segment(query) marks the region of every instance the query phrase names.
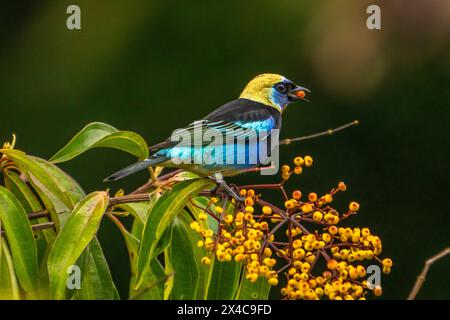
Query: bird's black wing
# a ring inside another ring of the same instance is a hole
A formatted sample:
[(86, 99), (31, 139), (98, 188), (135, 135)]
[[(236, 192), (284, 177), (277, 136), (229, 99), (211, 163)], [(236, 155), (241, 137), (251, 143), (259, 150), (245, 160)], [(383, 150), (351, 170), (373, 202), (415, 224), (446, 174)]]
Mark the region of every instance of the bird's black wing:
[(281, 126), (281, 116), (280, 112), (273, 108), (260, 103), (245, 99), (240, 98), (224, 105), (214, 111), (201, 120), (195, 121), (186, 127), (175, 131), (170, 138), (160, 143), (149, 148), (150, 152), (155, 152), (159, 150), (172, 147), (180, 143), (179, 140), (183, 135), (188, 135), (195, 136), (196, 133), (200, 133), (200, 138), (202, 133), (212, 129), (221, 132), (225, 132), (225, 130), (243, 130), (248, 129), (251, 125), (259, 122), (268, 121), (273, 122), (273, 128), (278, 130)]

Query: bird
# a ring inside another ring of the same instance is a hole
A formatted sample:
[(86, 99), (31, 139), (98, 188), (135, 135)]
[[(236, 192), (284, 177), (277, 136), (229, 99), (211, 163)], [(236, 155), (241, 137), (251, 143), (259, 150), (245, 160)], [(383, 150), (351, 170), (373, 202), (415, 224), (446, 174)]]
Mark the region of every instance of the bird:
[[(193, 122), (183, 128), (175, 130), (171, 136), (160, 143), (149, 147), (150, 156), (121, 170), (116, 172), (104, 179), (105, 182), (115, 181), (152, 166), (156, 166), (181, 169), (195, 173), (202, 177), (210, 177), (233, 198), (239, 201), (244, 200), (225, 181), (224, 177), (234, 176), (258, 165), (267, 160), (259, 155), (260, 151), (265, 148), (268, 158), (276, 146), (272, 139), (282, 126), (282, 115), (290, 103), (302, 100), (308, 102), (305, 96), (310, 90), (296, 84), (282, 75), (270, 73), (265, 73), (256, 76), (247, 84), (238, 98), (223, 105), (203, 118)], [(220, 136), (234, 134), (233, 138), (226, 143)], [(205, 132), (209, 132), (215, 139), (204, 139)]]

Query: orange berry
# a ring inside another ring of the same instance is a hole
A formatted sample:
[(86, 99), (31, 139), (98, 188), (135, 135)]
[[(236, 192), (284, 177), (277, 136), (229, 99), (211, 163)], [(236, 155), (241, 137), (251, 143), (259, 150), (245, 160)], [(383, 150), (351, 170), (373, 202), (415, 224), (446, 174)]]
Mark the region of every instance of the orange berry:
[(382, 294), (382, 290), (381, 286), (376, 286), (373, 291), (376, 297), (377, 296), (381, 296)]
[(299, 99), (303, 99), (305, 96), (306, 95), (304, 91), (300, 90), (301, 91), (298, 91), (295, 93), (296, 97), (301, 98)]
[(254, 204), (254, 202), (252, 198), (251, 197), (247, 197), (245, 200), (245, 205), (248, 206), (253, 206)]
[(294, 168), (294, 173), (298, 175), (302, 173), (303, 170), (302, 167), (298, 166)]
[(308, 197), (309, 201), (313, 202), (317, 201), (317, 194), (313, 192), (309, 194)]
[(300, 199), (302, 195), (301, 191), (297, 190), (296, 190), (292, 193), (292, 197), (296, 200), (299, 200)]
[(331, 270), (335, 270), (337, 268), (338, 264), (338, 262), (336, 260), (332, 259), (331, 259), (327, 261), (327, 268)]
[(347, 189), (347, 187), (344, 182), (339, 182), (338, 187), (339, 190), (342, 191), (346, 191)]

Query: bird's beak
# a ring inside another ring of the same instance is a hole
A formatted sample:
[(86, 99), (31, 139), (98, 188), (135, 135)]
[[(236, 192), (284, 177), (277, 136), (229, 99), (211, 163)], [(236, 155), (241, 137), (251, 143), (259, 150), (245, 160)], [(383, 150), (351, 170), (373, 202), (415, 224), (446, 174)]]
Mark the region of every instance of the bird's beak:
[(310, 90), (306, 88), (299, 86), (297, 86), (289, 92), (288, 95), (292, 100), (293, 101), (297, 101), (301, 100), (304, 101), (309, 102), (309, 100), (305, 98), (306, 94), (306, 93), (310, 93)]

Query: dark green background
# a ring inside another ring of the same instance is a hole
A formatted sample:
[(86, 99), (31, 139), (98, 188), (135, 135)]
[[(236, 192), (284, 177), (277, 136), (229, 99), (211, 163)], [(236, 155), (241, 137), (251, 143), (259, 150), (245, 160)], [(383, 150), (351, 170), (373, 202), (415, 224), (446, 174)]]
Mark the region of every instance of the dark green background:
[[(354, 119), (360, 119), (360, 126), (333, 136), (282, 147), (281, 160), (288, 163), (297, 154), (314, 156), (315, 165), (289, 185), (307, 191), (326, 192), (341, 179), (350, 187), (341, 202), (355, 200), (361, 203), (361, 214), (351, 219), (354, 225), (367, 225), (383, 239), (384, 255), (394, 259), (393, 273), (383, 278), (384, 298), (405, 299), (423, 265), (424, 260), (450, 244), (448, 194), (449, 158), (450, 8), (447, 0), (419, 1), (257, 1), (53, 1), (2, 1), (0, 13), (0, 141), (10, 140), (12, 132), (18, 135), (18, 148), (48, 159), (86, 124), (93, 121), (103, 121), (122, 129), (140, 132), (151, 145), (166, 137), (176, 128), (205, 115), (222, 104), (237, 97), (247, 81), (257, 74), (265, 72), (279, 73), (312, 90), (311, 103), (292, 105), (284, 115), (282, 137), (295, 137), (337, 126)], [(144, 173), (106, 187), (100, 180), (135, 159), (118, 151), (102, 149), (90, 152), (62, 166), (82, 184), (86, 191), (124, 187), (128, 192), (145, 180)], [(122, 293), (126, 291), (129, 270), (125, 247), (119, 234), (109, 222), (104, 221), (100, 234), (115, 279)], [(448, 257), (433, 266), (419, 298), (450, 299), (450, 261)], [(369, 31), (365, 26), (367, 5), (376, 2), (382, 7), (382, 30)], [(82, 31), (69, 31), (65, 26), (67, 4), (80, 4), (82, 15)], [(232, 180), (239, 183), (274, 181), (275, 177), (262, 177), (250, 174)]]

